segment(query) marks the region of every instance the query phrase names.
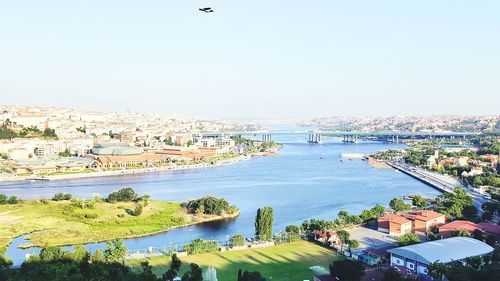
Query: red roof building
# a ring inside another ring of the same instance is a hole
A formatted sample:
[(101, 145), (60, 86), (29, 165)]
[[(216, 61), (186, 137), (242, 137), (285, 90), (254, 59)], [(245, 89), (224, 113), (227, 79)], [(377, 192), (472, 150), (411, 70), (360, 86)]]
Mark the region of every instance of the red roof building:
[(453, 232), (458, 230), (462, 230), (467, 231), (470, 235), (476, 230), (480, 230), (486, 233), (491, 234), (500, 235), (500, 227), (499, 225), (483, 222), (477, 224), (469, 221), (461, 220), (456, 220), (447, 224), (439, 226), (439, 232), (442, 238), (448, 238), (453, 236)]

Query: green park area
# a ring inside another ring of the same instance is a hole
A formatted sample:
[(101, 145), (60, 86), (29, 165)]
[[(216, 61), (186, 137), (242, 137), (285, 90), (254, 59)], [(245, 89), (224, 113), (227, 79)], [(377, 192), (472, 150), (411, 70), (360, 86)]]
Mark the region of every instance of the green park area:
[[(149, 196), (138, 197), (132, 189), (126, 188), (113, 193), (118, 197), (124, 194), (131, 197), (127, 199), (118, 198), (114, 200), (111, 195), (106, 200), (102, 199), (83, 200), (72, 198), (67, 194), (68, 198), (64, 198), (65, 194), (60, 194), (61, 198), (51, 199), (17, 201), (12, 204), (0, 204), (0, 248), (9, 244), (13, 238), (27, 234), (27, 238), (31, 243), (20, 247), (42, 246), (40, 247), (69, 245), (104, 241), (113, 239), (136, 237), (165, 231), (172, 228), (218, 219), (237, 216), (239, 213), (235, 207), (231, 207), (231, 212), (225, 209), (218, 210), (218, 213), (211, 213), (206, 210), (202, 212), (195, 212), (183, 207), (182, 203), (149, 200)], [(210, 200), (224, 203), (224, 208), (229, 205), (225, 200), (208, 197), (204, 197), (206, 201)]]
[[(328, 249), (306, 241), (299, 241), (289, 244), (285, 244), (264, 248), (212, 253), (187, 256), (181, 257), (182, 262), (182, 266), (179, 273), (180, 277), (188, 268), (190, 263), (197, 263), (204, 271), (209, 267), (216, 268), (217, 279), (220, 281), (232, 281), (237, 279), (238, 270), (247, 271), (258, 271), (268, 280), (312, 280), (314, 272), (309, 267), (316, 266), (321, 266), (328, 270), (328, 265), (334, 260), (343, 258), (340, 256), (336, 256), (335, 252)], [(150, 258), (149, 262), (153, 267), (153, 272), (159, 277), (167, 271), (171, 258), (167, 256)], [(138, 272), (140, 272), (140, 262), (144, 260), (135, 260), (128, 263)]]

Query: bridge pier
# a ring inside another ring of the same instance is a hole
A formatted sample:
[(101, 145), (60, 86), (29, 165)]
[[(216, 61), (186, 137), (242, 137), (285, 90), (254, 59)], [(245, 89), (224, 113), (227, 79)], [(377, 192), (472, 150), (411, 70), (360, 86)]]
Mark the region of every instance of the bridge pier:
[(308, 142), (310, 143), (314, 143), (318, 144), (321, 143), (321, 134), (313, 133), (314, 134), (309, 134), (309, 137)]

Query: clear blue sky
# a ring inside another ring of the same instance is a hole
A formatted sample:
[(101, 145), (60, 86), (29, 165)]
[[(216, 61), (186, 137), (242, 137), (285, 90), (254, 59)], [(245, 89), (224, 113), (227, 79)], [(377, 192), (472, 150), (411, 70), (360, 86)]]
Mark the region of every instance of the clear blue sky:
[[(169, 112), (214, 117), (293, 116), (302, 117), (346, 115), (436, 114), (500, 114), (500, 1), (441, 0), (395, 1), (376, 0), (300, 0), (275, 1), (269, 0), (212, 0), (96, 0), (74, 1), (7, 0), (0, 2), (0, 104), (50, 105), (102, 110), (129, 110), (143, 112)], [(203, 14), (196, 9), (209, 5), (216, 10), (214, 14)]]

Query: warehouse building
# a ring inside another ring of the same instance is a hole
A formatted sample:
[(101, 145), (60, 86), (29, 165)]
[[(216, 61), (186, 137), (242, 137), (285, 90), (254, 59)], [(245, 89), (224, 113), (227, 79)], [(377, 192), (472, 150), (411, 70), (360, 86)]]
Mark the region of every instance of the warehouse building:
[(487, 255), (493, 252), (493, 248), (485, 243), (475, 239), (466, 237), (455, 237), (428, 242), (407, 246), (387, 250), (391, 256), (390, 262), (392, 266), (402, 269), (412, 271), (420, 275), (428, 275), (428, 265), (434, 262), (449, 263), (455, 261), (461, 261), (467, 258), (472, 257)]

